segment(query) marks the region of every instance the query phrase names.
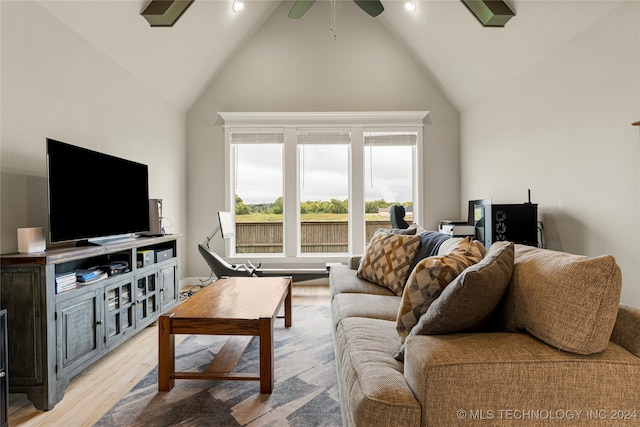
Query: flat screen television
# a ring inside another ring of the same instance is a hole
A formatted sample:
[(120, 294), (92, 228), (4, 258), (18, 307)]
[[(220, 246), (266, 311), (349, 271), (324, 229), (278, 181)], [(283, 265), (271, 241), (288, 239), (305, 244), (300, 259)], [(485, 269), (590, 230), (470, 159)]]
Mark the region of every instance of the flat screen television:
[(51, 139), (47, 139), (47, 168), (49, 224), (49, 238), (51, 243), (74, 241), (102, 244), (133, 237), (138, 233), (149, 231), (148, 169), (147, 165), (91, 150)]

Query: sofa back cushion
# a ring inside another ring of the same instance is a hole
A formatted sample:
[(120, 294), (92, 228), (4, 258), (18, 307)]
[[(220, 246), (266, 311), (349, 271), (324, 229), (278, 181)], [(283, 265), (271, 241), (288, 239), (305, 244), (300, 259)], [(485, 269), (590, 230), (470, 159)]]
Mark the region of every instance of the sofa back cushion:
[(501, 326), (508, 331), (525, 330), (543, 342), (562, 350), (580, 354), (590, 354), (603, 351), (608, 344), (616, 319), (619, 305), (621, 288), (621, 272), (614, 258), (608, 255), (593, 258), (516, 244), (515, 253), (514, 272), (503, 301), (500, 319)]

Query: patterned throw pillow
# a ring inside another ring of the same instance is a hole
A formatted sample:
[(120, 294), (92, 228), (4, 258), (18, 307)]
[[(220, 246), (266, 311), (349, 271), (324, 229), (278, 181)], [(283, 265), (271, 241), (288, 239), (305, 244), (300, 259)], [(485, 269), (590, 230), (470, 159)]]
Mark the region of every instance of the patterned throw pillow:
[(372, 238), (368, 246), (365, 254), (362, 258), (357, 271), (357, 277), (367, 280), (389, 289), (397, 295), (401, 295), (411, 264), (419, 246), (421, 237), (420, 235), (410, 235), (390, 234), (382, 232), (376, 232)]
[(419, 262), (411, 273), (404, 290), (398, 313), (396, 328), (402, 343), (411, 330), (433, 302), (438, 298), (447, 285), (468, 267), (480, 261), (487, 251), (480, 242), (464, 237), (451, 252), (443, 256), (435, 256), (426, 258)]

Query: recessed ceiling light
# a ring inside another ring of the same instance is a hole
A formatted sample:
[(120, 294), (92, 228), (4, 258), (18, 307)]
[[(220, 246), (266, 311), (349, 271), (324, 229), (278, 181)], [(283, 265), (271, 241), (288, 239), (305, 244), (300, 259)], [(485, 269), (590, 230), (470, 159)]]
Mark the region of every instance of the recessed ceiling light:
[(234, 0), (232, 7), (232, 9), (234, 12), (238, 12), (243, 9), (244, 5), (244, 1), (242, 0)]
[(405, 0), (405, 1), (404, 5), (406, 10), (413, 13), (414, 12), (416, 11), (416, 5), (415, 0)]

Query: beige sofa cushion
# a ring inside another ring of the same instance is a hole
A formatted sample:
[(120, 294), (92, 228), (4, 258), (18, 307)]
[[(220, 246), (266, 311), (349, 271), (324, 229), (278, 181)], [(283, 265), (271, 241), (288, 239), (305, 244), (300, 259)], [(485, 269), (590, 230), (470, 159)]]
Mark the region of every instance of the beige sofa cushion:
[(435, 300), (411, 331), (411, 335), (422, 334), (444, 334), (465, 331), (474, 331), (485, 325), (500, 302), (509, 283), (514, 269), (514, 246), (512, 242), (501, 241), (493, 244), (483, 259), (478, 263), (467, 268), (446, 287), (439, 298)]
[(393, 292), (387, 288), (375, 284), (363, 279), (358, 278), (356, 275), (356, 270), (350, 268), (346, 265), (332, 265), (329, 272), (330, 288), (331, 297), (332, 299), (338, 294), (347, 293), (370, 294), (377, 295), (396, 296)]
[(544, 342), (559, 349), (580, 354), (590, 354), (602, 351), (607, 347), (617, 317), (621, 288), (621, 271), (613, 257), (607, 255), (593, 258), (516, 244), (516, 253), (514, 273), (503, 302), (502, 325), (508, 330), (514, 331), (523, 329)]
[(393, 359), (393, 354), (398, 351), (400, 345), (395, 328), (395, 322), (376, 319), (355, 317), (343, 319), (338, 325), (334, 336), (339, 389), (344, 426), (420, 426), (421, 406), (415, 398), (405, 379), (403, 364)]
[(418, 230), (418, 226), (414, 224), (413, 224), (408, 227), (409, 228), (404, 229), (394, 228), (390, 229), (386, 228), (380, 228), (376, 230), (376, 232), (380, 232), (388, 234), (411, 235), (416, 235)]
[(370, 242), (357, 270), (358, 277), (389, 289), (397, 295), (401, 295), (408, 275), (411, 264), (420, 244), (421, 236), (417, 235), (404, 235), (376, 232)]
[[(640, 373), (640, 360), (611, 341), (604, 351), (593, 355), (578, 355), (560, 351), (524, 333), (462, 333), (411, 337), (407, 339), (404, 371), (408, 383), (422, 407), (422, 426), (502, 426), (506, 427), (553, 426), (629, 426), (638, 424), (637, 414), (640, 390), (637, 384)], [(550, 418), (549, 410), (582, 410), (581, 417), (568, 418), (561, 412), (553, 413), (554, 419)], [(530, 410), (533, 418), (516, 417), (501, 411)], [(617, 409), (621, 410), (620, 415), (629, 419), (611, 420)], [(608, 416), (599, 418), (588, 414), (588, 410)], [(475, 411), (475, 420), (470, 411)]]
[(366, 294), (348, 293), (335, 295), (331, 304), (332, 318), (335, 326), (344, 318), (357, 317), (381, 319), (395, 322), (401, 297)]
[(420, 261), (412, 271), (402, 294), (402, 300), (397, 315), (397, 330), (402, 342), (429, 307), (441, 294), (448, 284), (468, 267), (480, 261), (485, 253), (484, 248), (480, 242), (466, 238), (459, 241), (457, 245), (446, 255), (429, 257)]

